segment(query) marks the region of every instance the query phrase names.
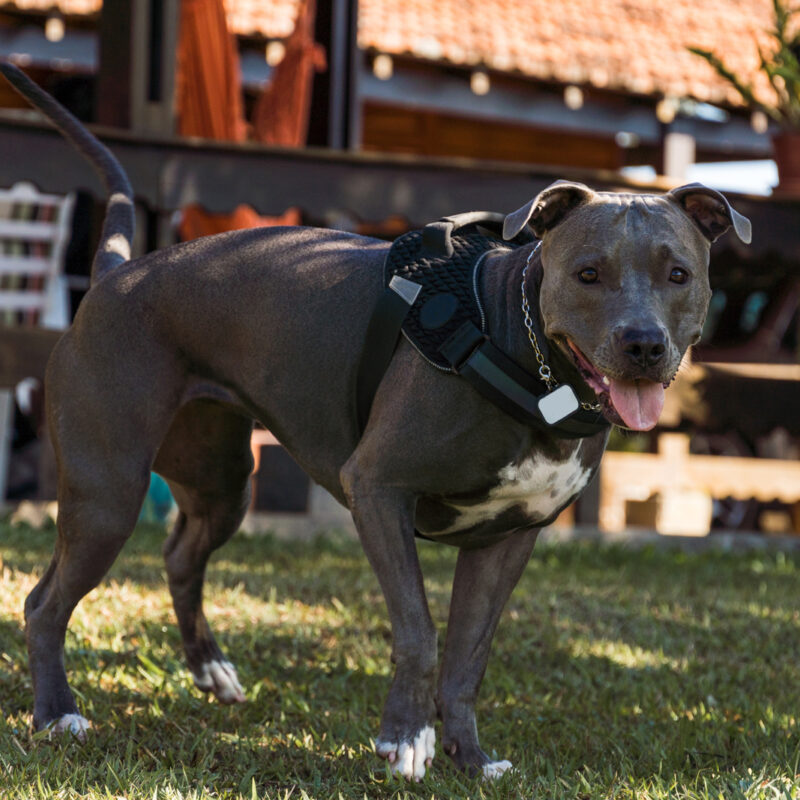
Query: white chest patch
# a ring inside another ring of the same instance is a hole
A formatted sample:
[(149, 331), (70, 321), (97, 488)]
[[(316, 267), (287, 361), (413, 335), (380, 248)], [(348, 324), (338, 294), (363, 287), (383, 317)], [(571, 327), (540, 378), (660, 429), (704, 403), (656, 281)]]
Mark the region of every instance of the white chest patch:
[(578, 442), (574, 452), (565, 460), (553, 461), (540, 455), (530, 456), (518, 464), (509, 464), (498, 472), (499, 483), (490, 492), (485, 500), (476, 504), (445, 503), (459, 512), (459, 517), (450, 527), (427, 535), (443, 535), (465, 530), (493, 519), (513, 507), (520, 507), (532, 522), (546, 519), (585, 487), (592, 470), (582, 466), (580, 456), (582, 442)]

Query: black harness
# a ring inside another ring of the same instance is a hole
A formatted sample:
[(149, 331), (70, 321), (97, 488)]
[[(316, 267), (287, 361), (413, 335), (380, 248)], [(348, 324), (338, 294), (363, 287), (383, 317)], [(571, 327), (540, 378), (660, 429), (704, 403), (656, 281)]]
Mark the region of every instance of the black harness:
[(556, 422), (548, 422), (540, 409), (542, 398), (554, 396), (542, 379), (526, 371), (493, 344), (487, 335), (485, 317), (479, 291), (481, 270), (488, 254), (494, 251), (507, 251), (535, 242), (532, 233), (526, 228), (510, 242), (502, 239), (503, 214), (474, 212), (445, 218), (397, 238), (387, 256), (384, 269), (385, 288), (376, 305), (369, 323), (356, 381), (356, 405), (359, 430), (364, 431), (375, 394), (396, 348), (401, 333), (427, 362), (439, 370), (460, 375), (485, 397), (515, 419), (538, 428), (546, 428), (565, 438), (583, 438), (607, 429), (610, 425), (600, 414), (577, 407)]

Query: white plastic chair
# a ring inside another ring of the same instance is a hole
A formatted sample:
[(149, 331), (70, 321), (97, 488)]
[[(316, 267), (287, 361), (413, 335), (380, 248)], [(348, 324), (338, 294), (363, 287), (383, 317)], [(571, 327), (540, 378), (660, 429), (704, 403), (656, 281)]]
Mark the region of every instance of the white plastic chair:
[[(70, 238), (72, 215), (75, 199), (73, 193), (65, 196), (41, 193), (31, 183), (21, 182), (8, 189), (0, 189), (0, 326), (37, 326), (59, 330), (68, 327), (70, 321), (69, 286), (63, 272), (65, 251)], [(13, 419), (13, 390), (3, 387), (0, 391), (0, 506), (5, 498), (8, 464), (10, 454)]]
[(31, 183), (18, 183), (10, 189), (0, 189), (0, 318), (7, 324), (33, 324), (48, 328), (63, 329), (69, 325), (68, 287), (63, 271), (64, 255), (70, 236), (74, 194), (63, 196), (40, 193)]

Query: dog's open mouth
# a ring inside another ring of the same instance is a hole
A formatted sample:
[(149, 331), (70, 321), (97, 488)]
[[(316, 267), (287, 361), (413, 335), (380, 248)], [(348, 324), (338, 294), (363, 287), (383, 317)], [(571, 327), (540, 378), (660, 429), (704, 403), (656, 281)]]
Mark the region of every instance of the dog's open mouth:
[(644, 379), (628, 380), (610, 378), (602, 374), (570, 340), (565, 339), (579, 372), (589, 386), (595, 393), (606, 417), (610, 422), (633, 430), (644, 431), (652, 429), (657, 423), (663, 407), (665, 384)]

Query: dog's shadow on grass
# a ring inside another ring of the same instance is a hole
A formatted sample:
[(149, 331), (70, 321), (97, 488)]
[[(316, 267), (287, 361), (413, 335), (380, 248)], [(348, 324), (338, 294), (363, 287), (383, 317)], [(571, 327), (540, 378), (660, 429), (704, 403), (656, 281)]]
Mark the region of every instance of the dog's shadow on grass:
[[(118, 653), (100, 650), (98, 666), (108, 677), (117, 669), (116, 679), (103, 690), (78, 676), (76, 669), (73, 680), (84, 699), (82, 708), (95, 722), (102, 747), (114, 750), (121, 746), (117, 739), (120, 732), (135, 739), (135, 747), (143, 766), (155, 770), (187, 765), (200, 783), (214, 775), (236, 776), (237, 789), (248, 797), (254, 784), (258, 796), (272, 796), (269, 791), (298, 782), (306, 787), (324, 784), (340, 774), (344, 762), (356, 780), (370, 770), (383, 770), (382, 763), (372, 751), (371, 739), (376, 735), (383, 697), (389, 683), (387, 675), (369, 674), (347, 665), (342, 655), (329, 652), (313, 638), (257, 626), (257, 647), (252, 646), (250, 635), (225, 634), (221, 639), (227, 653), (236, 662), (248, 702), (225, 707), (195, 687), (179, 652), (143, 663), (134, 652), (123, 660)], [(138, 691), (130, 689), (129, 679), (146, 671), (150, 686)], [(162, 630), (157, 624), (145, 623), (143, 635), (153, 642)]]
[[(81, 712), (93, 723), (86, 745), (71, 741), (68, 734), (54, 743), (27, 732), (33, 695), (20, 631), (14, 620), (0, 620), (0, 641), (14, 640), (13, 669), (0, 676), (0, 708), (6, 718), (13, 719), (14, 733), (31, 756), (41, 760), (45, 772), (55, 763), (82, 769), (85, 763), (109, 763), (118, 774), (130, 774), (131, 769), (168, 775), (170, 781), (188, 780), (186, 791), (205, 784), (209, 791), (238, 791), (244, 796), (273, 796), (269, 791), (299, 783), (312, 788), (341, 776), (343, 765), (357, 783), (375, 770), (384, 775), (383, 763), (372, 751), (371, 739), (375, 735), (388, 677), (352, 669), (340, 655), (326, 652), (316, 639), (293, 632), (290, 636), (266, 626), (257, 626), (258, 646), (253, 648), (250, 635), (225, 634), (221, 639), (237, 663), (249, 701), (226, 707), (194, 687), (190, 673), (185, 668), (177, 634), (169, 636), (174, 650), (159, 645), (165, 635), (161, 623), (143, 621), (139, 634), (150, 646), (119, 651), (108, 648), (69, 648), (65, 662)], [(119, 790), (114, 774), (97, 770), (91, 785), (113, 794)]]
[[(500, 668), (490, 668), (478, 710), (482, 744), (495, 757), (508, 758), (532, 775), (544, 771), (549, 758), (561, 773), (589, 769), (601, 774), (611, 767), (642, 780), (665, 769), (676, 772), (772, 764), (800, 749), (799, 731), (782, 729), (779, 718), (794, 711), (788, 696), (779, 700), (745, 682), (720, 683), (717, 667), (703, 662), (634, 667), (609, 657), (574, 653), (555, 644), (537, 653), (498, 653)], [(246, 704), (227, 709), (197, 693), (178, 659), (163, 665), (168, 692), (153, 684), (153, 696), (116, 685), (105, 695), (93, 686), (83, 686), (85, 696), (100, 696), (107, 709), (97, 709), (100, 719), (123, 707), (131, 710), (144, 737), (153, 737), (163, 754), (165, 740), (179, 749), (190, 748), (199, 732), (208, 731), (216, 754), (223, 748), (246, 771), (251, 768), (250, 757), (267, 764), (255, 780), (275, 780), (290, 773), (311, 781), (333, 769), (330, 762), (343, 752), (373, 766), (378, 762), (370, 752), (370, 739), (376, 735), (382, 703), (390, 682), (388, 673), (372, 674), (348, 666), (340, 653), (312, 639), (265, 626), (255, 632), (259, 645), (253, 649), (250, 635), (240, 642), (236, 634), (226, 634), (225, 645), (236, 662), (251, 700)], [(532, 693), (524, 678), (523, 661), (543, 678)], [(119, 654), (110, 653), (111, 665)]]
[[(203, 781), (221, 773), (236, 776), (243, 794), (287, 785), (293, 779), (311, 786), (339, 774), (342, 761), (352, 766), (353, 779), (384, 767), (371, 750), (389, 677), (354, 669), (334, 650), (307, 636), (282, 634), (280, 628), (256, 626), (257, 648), (252, 647), (253, 635), (224, 634), (224, 646), (238, 664), (249, 702), (225, 708), (194, 688), (179, 651), (163, 657), (102, 649), (72, 652), (67, 659), (82, 710), (96, 725), (86, 755), (96, 746), (105, 756), (134, 753), (143, 770), (189, 768), (194, 780)], [(589, 770), (602, 774), (611, 769), (641, 780), (665, 772), (680, 774), (701, 769), (722, 770), (744, 764), (755, 769), (800, 749), (797, 730), (782, 731), (771, 697), (752, 695), (743, 714), (735, 706), (746, 686), (718, 687), (715, 699), (702, 694), (716, 675), (702, 664), (631, 667), (609, 657), (575, 653), (556, 643), (542, 643), (521, 651), (501, 649), (489, 670), (479, 706), (479, 724), (485, 749), (501, 758), (509, 758), (530, 777), (554, 768), (559, 775)], [(27, 675), (17, 668), (1, 682), (14, 690), (2, 693), (5, 714), (22, 714), (31, 689)], [(143, 636), (151, 643), (163, 635), (162, 625), (144, 622)], [(0, 636), (14, 635), (14, 623), (0, 620)], [(144, 671), (148, 681), (139, 689), (130, 688)], [(532, 686), (524, 677), (534, 671), (542, 681)], [(447, 759), (439, 752), (437, 776)], [(757, 720), (767, 720), (767, 728), (759, 730)]]
[[(791, 601), (797, 576), (769, 576), (786, 584), (785, 593), (772, 602), (765, 639), (763, 608), (731, 595), (695, 612), (696, 600), (673, 594), (670, 603), (687, 605), (679, 614), (658, 599), (659, 586), (644, 576), (619, 581), (629, 595), (624, 601), (609, 593), (607, 581), (591, 580), (577, 587), (549, 586), (564, 577), (563, 563), (553, 574), (536, 570), (521, 587), (500, 628), (478, 705), (478, 725), (485, 750), (512, 761), (528, 774), (614, 771), (644, 779), (666, 769), (670, 773), (794, 761), (800, 743), (793, 717), (798, 705), (789, 656), (798, 631)], [(274, 590), (277, 606), (303, 605), (312, 612), (354, 599), (361, 609), (311, 623), (298, 619), (250, 622), (246, 627), (221, 623), (219, 641), (238, 669), (249, 703), (225, 708), (196, 691), (184, 666), (176, 625), (137, 617), (135, 633), (123, 650), (68, 643), (67, 666), (83, 712), (95, 722), (98, 746), (115, 752), (133, 738), (133, 752), (153, 767), (189, 762), (197, 775), (234, 771), (248, 796), (253, 779), (259, 791), (294, 774), (313, 785), (346, 761), (358, 776), (376, 767), (369, 740), (376, 735), (384, 696), (389, 687), (389, 629), (385, 614), (364, 611), (364, 594), (371, 596), (377, 585), (359, 550), (350, 543), (288, 544), (269, 540), (233, 542), (216, 556), (209, 570), (208, 598), (235, 589), (262, 601)], [(0, 618), (0, 650), (11, 667), (0, 679), (0, 706), (5, 714), (24, 715), (31, 699), (22, 632), (16, 618)], [(166, 592), (160, 549), (165, 534), (147, 534), (124, 553), (113, 575)], [(53, 533), (43, 532), (27, 545), (21, 534), (2, 550), (6, 568), (28, 574), (41, 572), (49, 559)], [(425, 555), (426, 577), (433, 580), (432, 600), (439, 613), (447, 600), (452, 557)], [(601, 554), (599, 568), (612, 570), (615, 556)], [(743, 584), (756, 580), (746, 571), (737, 577)], [(348, 646), (368, 651), (349, 659)], [(708, 571), (690, 566), (700, 582)]]

